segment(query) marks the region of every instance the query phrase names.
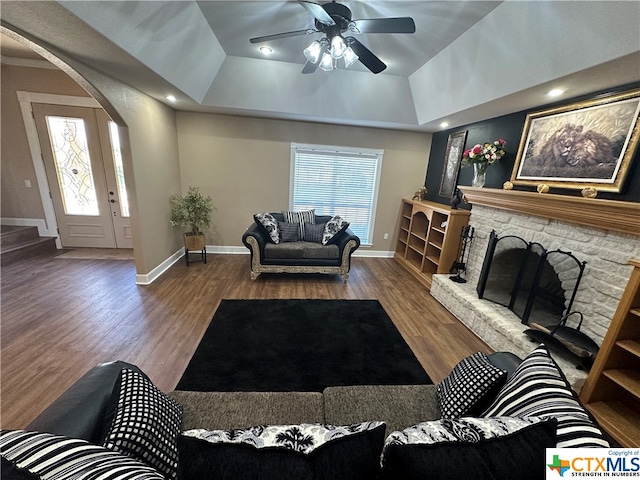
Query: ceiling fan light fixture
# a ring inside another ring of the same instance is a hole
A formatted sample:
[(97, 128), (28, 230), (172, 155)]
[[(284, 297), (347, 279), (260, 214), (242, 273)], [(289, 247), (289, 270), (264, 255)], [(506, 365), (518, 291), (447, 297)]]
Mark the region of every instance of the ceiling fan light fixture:
[(307, 60), (315, 64), (319, 61), (322, 51), (322, 46), (320, 42), (316, 40), (311, 43), (303, 52)]
[(340, 34), (334, 36), (331, 40), (331, 47), (330, 51), (333, 58), (338, 59), (342, 58), (345, 54), (347, 47), (346, 43)]
[(351, 47), (348, 47), (345, 52), (344, 57), (345, 67), (347, 68), (351, 66), (354, 63), (359, 60), (359, 58), (357, 54), (353, 51)]
[(325, 52), (319, 65), (322, 70), (326, 71), (330, 71), (334, 69), (334, 62), (333, 58), (330, 53), (326, 52)]

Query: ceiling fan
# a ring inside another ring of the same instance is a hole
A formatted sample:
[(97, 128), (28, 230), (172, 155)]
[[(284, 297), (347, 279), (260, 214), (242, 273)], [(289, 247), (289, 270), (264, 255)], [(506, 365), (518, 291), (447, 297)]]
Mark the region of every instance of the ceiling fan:
[(358, 60), (374, 74), (382, 72), (388, 66), (358, 40), (351, 36), (342, 36), (346, 32), (353, 34), (380, 33), (415, 33), (415, 21), (410, 17), (383, 18), (352, 20), (351, 10), (346, 6), (335, 1), (328, 3), (320, 4), (308, 1), (298, 0), (299, 4), (307, 10), (315, 19), (315, 28), (287, 32), (252, 38), (250, 43), (259, 43), (284, 38), (321, 33), (326, 34), (322, 39), (313, 41), (304, 51), (307, 61), (302, 71), (303, 74), (314, 73), (319, 67), (324, 70), (331, 70), (337, 67), (337, 60), (343, 59), (347, 67)]

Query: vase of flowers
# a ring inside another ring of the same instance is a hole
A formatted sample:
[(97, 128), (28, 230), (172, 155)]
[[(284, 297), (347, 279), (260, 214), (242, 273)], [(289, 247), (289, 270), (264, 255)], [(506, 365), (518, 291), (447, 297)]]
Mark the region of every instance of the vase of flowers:
[(491, 143), (477, 144), (473, 147), (464, 151), (462, 161), (462, 167), (473, 165), (474, 169), (474, 174), (472, 182), (472, 186), (481, 188), (485, 185), (486, 173), (488, 166), (500, 160), (505, 154), (505, 149), (506, 141), (502, 139), (498, 139)]

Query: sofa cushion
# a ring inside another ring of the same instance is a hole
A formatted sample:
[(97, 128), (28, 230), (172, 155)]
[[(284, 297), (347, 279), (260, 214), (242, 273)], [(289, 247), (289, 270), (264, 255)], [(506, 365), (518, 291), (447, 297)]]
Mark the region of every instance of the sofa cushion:
[(326, 260), (335, 260), (339, 258), (339, 249), (337, 245), (330, 245), (324, 246), (316, 243), (301, 241), (296, 242), (282, 243), (277, 245), (271, 244), (265, 245), (264, 252), (264, 258), (268, 260), (281, 259), (303, 259)]
[(269, 213), (259, 213), (254, 215), (254, 221), (267, 233), (268, 237), (272, 243), (277, 244), (280, 242), (280, 236), (278, 226), (278, 220), (274, 216)]
[(423, 421), (439, 419), (440, 415), (437, 399), (435, 385), (365, 385), (361, 386), (341, 386), (329, 387), (324, 390), (324, 406), (326, 422), (336, 424), (347, 424), (356, 423), (378, 418), (384, 420), (389, 431), (400, 430)]
[(550, 416), (558, 419), (557, 448), (594, 447), (604, 448), (609, 446), (598, 427), (594, 424), (574, 393), (560, 369), (550, 355), (545, 345), (541, 344), (523, 360), (510, 379), (500, 391), (494, 401), (482, 415), (486, 417), (497, 416)]
[(180, 478), (193, 480), (214, 478), (220, 480), (263, 480), (280, 478), (285, 479), (326, 480), (369, 480), (376, 477), (384, 438), (384, 422), (367, 422), (363, 424), (338, 427), (318, 424), (308, 425), (265, 426), (233, 431), (212, 431), (200, 430), (185, 432), (180, 439)]
[(303, 423), (324, 423), (323, 401), (322, 394), (318, 392), (205, 392), (175, 391), (167, 394), (181, 405), (184, 411), (183, 429), (187, 430), (199, 428), (212, 429), (229, 429), (242, 428), (263, 423), (270, 424)]
[(298, 225), (298, 239), (300, 240), (304, 239), (305, 224), (315, 224), (315, 209), (311, 209), (306, 211), (282, 211), (283, 216), (286, 222), (292, 223)]
[(422, 423), (398, 432), (391, 433), (385, 443), (382, 458), (382, 473), (380, 478), (384, 480), (421, 480), (427, 478), (431, 480), (474, 480), (512, 478), (537, 480), (545, 477), (545, 449), (555, 446), (556, 419), (502, 417), (487, 419), (470, 418), (450, 419)]
[[(135, 480), (161, 480), (165, 478), (152, 468), (135, 459), (131, 458), (97, 445), (92, 444), (84, 440), (46, 433), (21, 431), (9, 431), (0, 432), (0, 449), (3, 461), (2, 480), (19, 479), (74, 479)], [(60, 476), (60, 472), (64, 472), (64, 476)]]
[(286, 222), (278, 222), (278, 227), (280, 238), (280, 242), (286, 243), (289, 242), (295, 242), (298, 240), (299, 230), (299, 225), (297, 224)]
[(326, 223), (319, 223), (317, 224), (309, 224), (305, 225), (305, 229), (304, 236), (303, 240), (309, 242), (321, 244), (323, 239), (324, 231)]
[(322, 244), (325, 245), (330, 244), (339, 233), (345, 230), (349, 227), (350, 223), (345, 220), (337, 215), (326, 222), (324, 231), (323, 235)]
[(478, 352), (461, 360), (452, 371), (437, 387), (438, 399), (443, 418), (456, 418), (464, 416), (473, 416), (482, 412), (494, 398), (497, 392), (506, 380), (507, 371), (499, 368), (489, 362), (485, 353)]
[[(108, 427), (102, 444), (106, 447), (137, 459), (155, 468), (168, 478), (176, 478), (178, 461), (177, 440), (180, 433), (183, 413), (181, 406), (155, 387), (147, 376), (126, 368), (121, 371), (120, 381), (114, 389), (112, 400), (113, 415), (107, 417)], [(109, 423), (108, 418), (113, 418)]]

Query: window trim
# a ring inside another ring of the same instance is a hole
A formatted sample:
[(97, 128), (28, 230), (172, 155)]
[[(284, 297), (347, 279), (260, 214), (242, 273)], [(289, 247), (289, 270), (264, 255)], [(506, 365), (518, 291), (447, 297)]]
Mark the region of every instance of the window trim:
[(295, 173), (296, 157), (296, 152), (305, 150), (320, 154), (324, 153), (329, 154), (343, 154), (355, 156), (377, 157), (371, 160), (376, 162), (374, 189), (372, 199), (368, 237), (367, 243), (361, 239), (361, 246), (372, 246), (374, 233), (377, 208), (381, 179), (382, 164), (384, 156), (384, 149), (360, 148), (356, 147), (338, 146), (315, 144), (306, 144), (291, 142), (290, 161), (289, 200), (289, 209), (294, 210)]

